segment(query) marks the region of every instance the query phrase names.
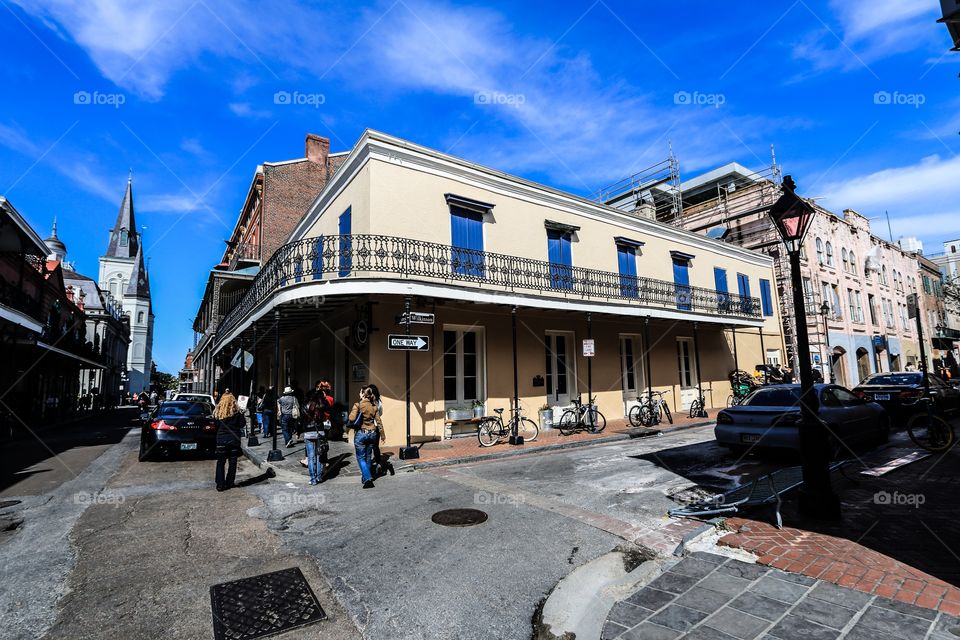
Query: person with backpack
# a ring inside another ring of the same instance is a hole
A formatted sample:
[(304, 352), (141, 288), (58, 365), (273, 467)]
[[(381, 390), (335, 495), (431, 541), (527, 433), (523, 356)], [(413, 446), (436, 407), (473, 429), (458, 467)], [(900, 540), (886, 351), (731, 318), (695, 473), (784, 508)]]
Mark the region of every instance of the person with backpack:
[(374, 488), (374, 479), (371, 461), (373, 445), (378, 439), (383, 440), (382, 425), (373, 394), (367, 386), (360, 391), (358, 402), (353, 405), (348, 417), (348, 427), (355, 430), (354, 443), (357, 460), (361, 473), (363, 488)]
[(221, 492), (234, 487), (238, 458), (241, 452), (241, 440), (245, 424), (245, 420), (238, 407), (234, 396), (228, 391), (222, 395), (213, 413), (216, 427), (216, 442), (215, 455), (217, 459), (215, 477), (217, 491)]
[(301, 417), (301, 408), (292, 388), (288, 386), (284, 388), (283, 394), (277, 402), (277, 416), (279, 417), (280, 425), (285, 444), (288, 448), (293, 446), (293, 431), (296, 421)]

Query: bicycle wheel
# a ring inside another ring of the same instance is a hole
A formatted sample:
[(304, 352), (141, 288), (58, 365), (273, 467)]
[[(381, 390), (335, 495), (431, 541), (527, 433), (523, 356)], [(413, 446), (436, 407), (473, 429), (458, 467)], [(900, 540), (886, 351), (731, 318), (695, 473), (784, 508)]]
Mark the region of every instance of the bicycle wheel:
[(699, 400), (695, 400), (691, 403), (689, 411), (688, 417), (692, 419), (700, 416), (701, 407)]
[(562, 435), (571, 435), (578, 429), (578, 413), (572, 410), (566, 410), (562, 415), (559, 424), (558, 422), (558, 427)]
[(639, 426), (650, 427), (655, 423), (655, 413), (650, 404), (644, 404), (639, 407)]
[(669, 407), (666, 402), (661, 402), (661, 406), (664, 413), (669, 423), (673, 425), (673, 418)]
[(525, 442), (532, 442), (536, 440), (539, 434), (539, 426), (532, 420), (523, 416), (518, 425), (518, 435), (522, 436)]
[(478, 440), (480, 445), (484, 447), (491, 447), (499, 441), (500, 433), (499, 425), (495, 419), (489, 419), (481, 422), (478, 428)]
[(950, 423), (940, 416), (927, 410), (911, 417), (907, 424), (908, 435), (914, 443), (926, 450), (933, 452), (940, 452), (948, 450), (953, 444), (955, 437), (954, 430)]
[(629, 410), (627, 416), (629, 423), (634, 427), (639, 427), (644, 424), (642, 420), (642, 409), (644, 405), (633, 405)]
[(737, 404), (735, 396), (731, 394), (731, 395), (728, 396), (726, 405), (728, 408), (731, 407), (735, 406)]
[(596, 408), (591, 408), (585, 415), (587, 425), (592, 433), (600, 433), (606, 428), (606, 420), (604, 415)]

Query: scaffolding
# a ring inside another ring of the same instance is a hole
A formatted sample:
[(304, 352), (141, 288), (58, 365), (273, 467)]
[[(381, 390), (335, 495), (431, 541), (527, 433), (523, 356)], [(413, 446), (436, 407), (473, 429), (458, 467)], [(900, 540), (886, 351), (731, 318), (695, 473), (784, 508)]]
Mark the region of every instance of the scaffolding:
[(673, 225), (679, 225), (683, 214), (680, 187), (680, 176), (679, 163), (670, 144), (668, 157), (635, 173), (593, 193), (590, 198), (630, 213), (660, 222)]

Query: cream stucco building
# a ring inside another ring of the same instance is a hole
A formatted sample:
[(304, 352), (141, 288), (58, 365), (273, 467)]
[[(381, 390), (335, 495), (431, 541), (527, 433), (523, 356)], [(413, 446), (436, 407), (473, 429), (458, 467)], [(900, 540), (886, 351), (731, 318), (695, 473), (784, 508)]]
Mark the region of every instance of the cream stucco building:
[[(600, 409), (610, 418), (622, 417), (647, 387), (663, 391), (674, 411), (684, 411), (701, 389), (709, 407), (724, 406), (730, 391), (729, 372), (762, 363), (766, 348), (783, 349), (772, 261), (764, 255), (663, 224), (374, 131), (365, 132), (280, 249), (265, 263), (242, 299), (217, 327), (214, 349), (226, 363), (241, 343), (254, 350), (257, 383), (311, 387), (314, 379), (330, 378), (338, 401), (352, 402), (360, 385), (376, 382), (384, 397), (388, 444), (400, 444), (404, 437), (404, 352), (387, 349), (388, 335), (404, 333), (396, 321), (408, 298), (413, 310), (435, 314), (434, 325), (413, 325), (412, 333), (429, 338), (430, 348), (411, 355), (413, 436), (443, 438), (448, 410), (482, 404), (487, 414), (512, 402), (515, 343), (520, 405), (534, 419), (540, 406), (565, 407), (591, 387)], [(583, 341), (591, 336), (596, 352), (588, 364)], [(275, 355), (279, 333), (279, 368)]]

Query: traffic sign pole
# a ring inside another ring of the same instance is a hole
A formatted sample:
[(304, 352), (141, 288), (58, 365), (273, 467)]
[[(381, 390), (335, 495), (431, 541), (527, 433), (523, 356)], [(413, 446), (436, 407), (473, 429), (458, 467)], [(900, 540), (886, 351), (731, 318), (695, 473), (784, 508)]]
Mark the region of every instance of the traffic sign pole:
[(400, 452), (400, 459), (406, 459), (419, 458), (419, 450), (411, 446), (411, 384), (410, 380), (411, 376), (409, 340), (411, 319), (410, 316), (411, 298), (407, 296), (404, 301), (404, 317), (405, 335), (407, 338), (405, 352), (405, 388), (406, 410), (406, 435), (405, 446)]

